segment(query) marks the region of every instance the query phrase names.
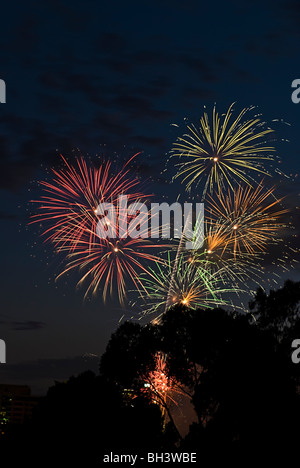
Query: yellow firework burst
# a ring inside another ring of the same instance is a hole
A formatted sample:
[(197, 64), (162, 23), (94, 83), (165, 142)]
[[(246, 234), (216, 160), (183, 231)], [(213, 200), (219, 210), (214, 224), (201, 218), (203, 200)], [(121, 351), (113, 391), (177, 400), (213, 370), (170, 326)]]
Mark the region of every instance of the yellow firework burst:
[(264, 189), (263, 181), (254, 189), (249, 186), (240, 186), (232, 191), (229, 189), (225, 192), (218, 193), (216, 197), (208, 196), (207, 205), (208, 217), (210, 221), (216, 225), (218, 236), (220, 230), (224, 232), (222, 239), (224, 253), (230, 248), (233, 252), (234, 256), (245, 253), (252, 255), (258, 252), (264, 252), (267, 245), (280, 241), (279, 232), (284, 226), (280, 219), (288, 210), (281, 208), (280, 200), (276, 199), (273, 193), (275, 188)]
[(255, 171), (264, 174), (268, 174), (263, 165), (266, 160), (273, 160), (274, 147), (266, 145), (266, 136), (274, 131), (270, 128), (267, 128), (259, 117), (247, 118), (247, 113), (254, 108), (245, 108), (235, 117), (232, 103), (226, 113), (221, 115), (213, 108), (211, 120), (206, 111), (201, 118), (199, 128), (192, 124), (187, 126), (187, 133), (177, 139), (171, 151), (171, 157), (180, 157), (180, 162), (176, 164), (178, 171), (175, 178), (183, 177), (182, 183), (186, 184), (186, 189), (190, 190), (192, 185), (204, 181), (204, 195), (208, 189), (212, 193), (216, 186), (219, 193), (226, 185), (233, 190), (233, 181), (246, 183), (251, 186), (252, 182), (251, 172)]

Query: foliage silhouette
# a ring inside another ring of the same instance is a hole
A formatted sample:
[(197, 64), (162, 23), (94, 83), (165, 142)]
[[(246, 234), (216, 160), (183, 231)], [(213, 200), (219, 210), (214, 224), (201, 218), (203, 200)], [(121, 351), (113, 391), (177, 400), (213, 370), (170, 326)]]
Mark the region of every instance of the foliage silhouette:
[[(267, 293), (259, 289), (250, 306), (251, 314), (230, 313), (224, 309), (204, 310), (192, 310), (182, 306), (174, 307), (164, 315), (160, 324), (142, 325), (126, 321), (113, 334), (101, 359), (98, 377), (89, 371), (51, 387), (34, 414), (32, 421), (23, 427), (11, 427), (5, 438), (0, 439), (0, 448), (3, 461), (6, 453), (10, 462), (28, 460), (60, 462), (99, 464), (105, 453), (134, 453), (162, 450), (199, 452), (202, 461), (218, 458), (232, 460), (234, 456), (261, 457), (266, 456), (270, 463), (272, 453), (277, 458), (281, 450), (287, 455), (296, 447), (300, 434), (298, 421), (300, 417), (299, 367), (291, 362), (291, 339), (300, 338), (299, 304), (300, 284), (287, 281), (281, 289)], [(174, 419), (172, 404), (166, 409), (170, 422), (166, 425), (160, 406), (144, 390), (145, 376), (149, 376), (156, 366), (155, 355), (161, 351), (166, 357), (166, 375), (192, 402), (196, 418), (184, 440), (180, 435), (180, 427)]]

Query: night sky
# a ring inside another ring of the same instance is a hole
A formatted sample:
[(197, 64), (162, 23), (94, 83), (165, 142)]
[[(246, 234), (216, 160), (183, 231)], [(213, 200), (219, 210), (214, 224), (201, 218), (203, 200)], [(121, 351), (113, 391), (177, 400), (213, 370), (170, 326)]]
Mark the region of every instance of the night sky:
[[(277, 153), (282, 161), (281, 169), (291, 177), (283, 182), (280, 191), (287, 197), (289, 206), (295, 208), (293, 218), (299, 230), (299, 216), (296, 209), (299, 193), (299, 166), (300, 104), (294, 104), (291, 99), (293, 80), (299, 78), (300, 3), (296, 1), (242, 1), (212, 2), (167, 0), (138, 2), (58, 1), (7, 2), (1, 9), (1, 49), (0, 78), (6, 81), (7, 103), (0, 105), (1, 279), (0, 338), (7, 342), (7, 364), (0, 365), (0, 383), (30, 384), (34, 393), (44, 393), (54, 380), (62, 380), (87, 368), (97, 371), (100, 357), (123, 312), (114, 302), (104, 307), (100, 298), (84, 302), (82, 290), (76, 290), (76, 276), (55, 282), (59, 261), (48, 246), (43, 245), (36, 228), (29, 226), (30, 200), (42, 195), (36, 181), (49, 177), (49, 168), (61, 166), (59, 153), (71, 158), (80, 153), (94, 159), (98, 154), (113, 159), (117, 153), (120, 163), (139, 150), (138, 170), (148, 189), (159, 197), (168, 193), (170, 200), (175, 201), (175, 188), (164, 170), (167, 156), (185, 118), (197, 123), (205, 105), (211, 108), (215, 102), (219, 110), (224, 111), (234, 101), (238, 110), (254, 104), (267, 122), (277, 119), (283, 122), (274, 122)], [(288, 276), (292, 279), (300, 279), (300, 269), (295, 268)]]

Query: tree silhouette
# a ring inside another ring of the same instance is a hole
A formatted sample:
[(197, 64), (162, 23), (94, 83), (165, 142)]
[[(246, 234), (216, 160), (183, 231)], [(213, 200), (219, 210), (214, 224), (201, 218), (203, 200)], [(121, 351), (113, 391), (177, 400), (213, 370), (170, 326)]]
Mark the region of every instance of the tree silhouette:
[(275, 290), (270, 290), (269, 295), (261, 288), (258, 289), (255, 297), (249, 304), (250, 311), (255, 318), (257, 324), (261, 329), (268, 330), (280, 341), (288, 334), (290, 329), (294, 327), (299, 320), (300, 292), (300, 282), (294, 282), (290, 280), (287, 280), (282, 288)]
[(40, 465), (57, 464), (61, 465), (73, 463), (92, 466), (101, 466), (104, 455), (112, 451), (116, 454), (129, 453), (134, 453), (147, 447), (152, 450), (160, 449), (161, 443), (162, 418), (158, 407), (150, 404), (147, 400), (139, 398), (128, 404), (117, 386), (88, 370), (77, 377), (72, 377), (66, 382), (56, 382), (54, 386), (50, 387), (46, 396), (36, 410), (31, 422), (21, 427), (13, 428), (7, 435), (6, 440), (2, 441), (1, 452), (1, 459), (20, 463), (25, 461), (36, 462)]
[[(112, 336), (107, 346), (106, 351), (102, 357), (100, 363), (100, 375), (104, 378), (118, 386), (123, 395), (133, 401), (137, 398), (145, 399), (157, 403), (164, 408), (167, 413), (173, 428), (170, 433), (176, 434), (176, 439), (181, 438), (169, 408), (169, 401), (162, 396), (151, 380), (151, 376), (155, 375), (157, 362), (157, 354), (160, 350), (160, 344), (161, 338), (159, 327), (151, 324), (143, 327), (138, 324), (128, 322), (124, 322)], [(154, 391), (156, 396), (153, 400), (152, 396)]]
[[(94, 464), (99, 462), (103, 453), (112, 451), (116, 453), (136, 453), (140, 450), (184, 450), (200, 452), (202, 462), (218, 457), (232, 461), (235, 455), (249, 458), (267, 456), (270, 463), (272, 453), (276, 455), (282, 450), (286, 457), (297, 445), (300, 434), (298, 420), (300, 416), (299, 369), (291, 360), (291, 343), (293, 338), (300, 338), (299, 299), (299, 283), (287, 281), (281, 289), (267, 293), (259, 289), (250, 306), (251, 314), (230, 313), (224, 309), (204, 310), (192, 310), (182, 306), (173, 307), (164, 315), (160, 324), (143, 326), (130, 322), (123, 323), (112, 336), (102, 357), (98, 376), (89, 371), (52, 386), (36, 410), (32, 421), (22, 428), (12, 427), (5, 440), (0, 440), (2, 461), (7, 453), (9, 462), (26, 461), (26, 449), (34, 443), (34, 451), (31, 455), (37, 457), (38, 447), (42, 453), (42, 460), (72, 463)], [(188, 395), (197, 417), (183, 441), (178, 425), (173, 416), (171, 399), (167, 399), (166, 388)], [(163, 367), (158, 367), (158, 356), (163, 357)], [(169, 423), (164, 425), (164, 413), (168, 414)], [(16, 445), (20, 450), (13, 450)]]

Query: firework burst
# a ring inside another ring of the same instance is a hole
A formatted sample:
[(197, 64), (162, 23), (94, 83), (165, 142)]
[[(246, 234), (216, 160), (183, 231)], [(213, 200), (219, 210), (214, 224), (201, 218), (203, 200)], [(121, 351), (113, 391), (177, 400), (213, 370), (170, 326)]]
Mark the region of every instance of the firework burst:
[(180, 162), (176, 164), (178, 171), (174, 178), (182, 177), (182, 183), (186, 184), (186, 189), (190, 190), (193, 184), (197, 185), (204, 180), (204, 195), (208, 190), (211, 194), (216, 187), (219, 194), (226, 184), (233, 191), (233, 182), (243, 182), (251, 186), (254, 181), (249, 173), (269, 174), (264, 167), (264, 162), (274, 159), (272, 153), (276, 150), (271, 146), (266, 146), (265, 137), (274, 131), (270, 128), (266, 128), (261, 120), (257, 117), (247, 119), (247, 113), (254, 108), (244, 108), (234, 119), (233, 114), (233, 103), (224, 115), (220, 116), (214, 106), (211, 120), (206, 111), (201, 118), (199, 128), (192, 124), (187, 126), (187, 133), (177, 139), (171, 151), (171, 157), (180, 158)]
[(67, 255), (67, 263), (64, 269), (58, 276), (58, 278), (74, 270), (79, 270), (82, 274), (77, 286), (83, 286), (86, 282), (88, 285), (85, 294), (86, 298), (90, 293), (95, 295), (102, 290), (103, 301), (107, 300), (108, 292), (112, 298), (115, 288), (118, 292), (119, 301), (123, 306), (126, 295), (128, 278), (138, 291), (145, 290), (143, 283), (140, 278), (142, 272), (148, 276), (149, 273), (146, 262), (160, 262), (160, 258), (148, 252), (150, 248), (158, 247), (149, 241), (141, 238), (135, 239), (130, 238), (124, 239), (107, 239), (105, 242), (96, 240), (91, 242), (87, 231), (86, 238), (86, 242), (83, 237), (80, 242), (76, 242), (76, 249)]
[(224, 192), (217, 194), (215, 198), (208, 194), (207, 207), (208, 219), (213, 226), (212, 230), (212, 234), (209, 238), (209, 254), (218, 249), (222, 249), (220, 256), (225, 255), (231, 249), (235, 258), (239, 255), (247, 254), (252, 255), (265, 251), (268, 245), (279, 242), (279, 232), (285, 225), (278, 220), (287, 210), (280, 207), (281, 200), (276, 199), (274, 195), (274, 187), (269, 189), (265, 189), (262, 182), (254, 189), (248, 186), (240, 186), (233, 191)]
[(110, 162), (104, 162), (97, 168), (88, 164), (83, 157), (76, 160), (76, 164), (72, 165), (61, 155), (65, 167), (59, 170), (52, 169), (53, 177), (52, 182), (40, 181), (41, 185), (45, 194), (38, 200), (31, 201), (39, 205), (39, 212), (31, 217), (31, 224), (37, 223), (47, 226), (42, 233), (46, 241), (51, 241), (59, 249), (73, 251), (82, 238), (86, 238), (87, 229), (92, 243), (96, 238), (96, 227), (99, 219), (95, 211), (100, 203), (117, 203), (118, 196), (124, 193), (128, 195), (128, 202), (147, 197), (136, 189), (140, 182), (135, 178), (130, 180), (128, 165), (135, 155), (123, 167), (118, 173), (112, 174)]
[(158, 404), (162, 407), (164, 415), (165, 410), (169, 408), (170, 403), (178, 404), (175, 399), (176, 395), (185, 395), (180, 389), (178, 383), (169, 377), (167, 371), (167, 358), (166, 354), (158, 351), (155, 355), (155, 368), (147, 375), (143, 377), (144, 383), (144, 387), (143, 391), (149, 393), (151, 398), (153, 402)]
[[(66, 266), (57, 278), (76, 269), (80, 271), (81, 275), (78, 285), (82, 285), (87, 282), (86, 296), (90, 293), (96, 294), (102, 289), (104, 302), (109, 292), (112, 296), (116, 287), (120, 303), (124, 304), (126, 293), (126, 283), (129, 278), (137, 289), (144, 287), (139, 279), (139, 274), (148, 272), (143, 261), (160, 262), (159, 258), (149, 253), (149, 248), (155, 247), (148, 238), (148, 214), (139, 216), (139, 222), (134, 227), (140, 230), (140, 237), (136, 238), (128, 237), (119, 229), (126, 216), (126, 225), (134, 220), (134, 214), (130, 215), (119, 205), (119, 196), (126, 194), (127, 202), (131, 202), (132, 212), (137, 211), (139, 201), (146, 201), (147, 196), (138, 190), (139, 180), (129, 178), (128, 164), (133, 158), (116, 174), (111, 173), (111, 162), (102, 163), (99, 168), (87, 164), (83, 158), (77, 160), (75, 166), (71, 165), (63, 158), (65, 165), (64, 169), (59, 170), (53, 170), (54, 178), (52, 182), (40, 182), (45, 194), (39, 202), (39, 213), (32, 216), (32, 223), (39, 223), (46, 226), (43, 232), (46, 241), (50, 241), (55, 247), (56, 251), (64, 254), (66, 261)], [(102, 203), (110, 203), (114, 208), (118, 222), (113, 233), (109, 216), (105, 216), (105, 227), (106, 233), (102, 238), (97, 231), (99, 221), (103, 221), (103, 216), (98, 213), (98, 206)]]
[(208, 261), (205, 262), (205, 268), (199, 265), (195, 266), (192, 262), (185, 261), (185, 255), (181, 254), (177, 262), (176, 271), (174, 271), (174, 266), (169, 252), (168, 257), (164, 264), (156, 264), (156, 269), (149, 268), (151, 276), (141, 277), (146, 293), (141, 295), (144, 303), (143, 314), (156, 314), (155, 322), (157, 323), (162, 315), (171, 307), (178, 304), (195, 309), (200, 308), (211, 308), (226, 303), (221, 297), (222, 292), (223, 293), (232, 291), (227, 288), (221, 287), (221, 279), (220, 272), (213, 273), (208, 267)]

